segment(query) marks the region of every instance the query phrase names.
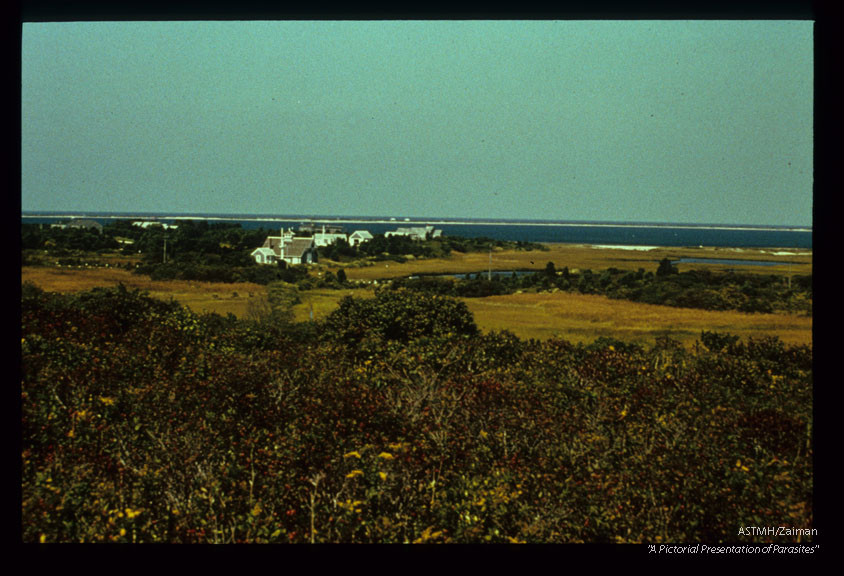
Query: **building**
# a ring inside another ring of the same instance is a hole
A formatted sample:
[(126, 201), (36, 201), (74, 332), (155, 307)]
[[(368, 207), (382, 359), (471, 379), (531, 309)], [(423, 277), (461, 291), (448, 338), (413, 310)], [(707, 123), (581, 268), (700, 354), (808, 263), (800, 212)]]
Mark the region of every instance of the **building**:
[(102, 232), (103, 227), (101, 223), (95, 220), (89, 219), (79, 219), (75, 218), (66, 223), (54, 224), (50, 227), (64, 229), (68, 228), (73, 229), (92, 229), (98, 232)]
[(291, 231), (286, 232), (282, 230), (280, 236), (271, 236), (266, 239), (262, 247), (256, 249), (250, 254), (257, 264), (275, 264), (283, 261), (289, 265), (313, 263), (317, 261), (317, 252), (314, 237), (294, 237)]
[(400, 227), (396, 230), (392, 232), (386, 232), (384, 237), (397, 236), (407, 236), (415, 240), (424, 240), (441, 236), (441, 230), (436, 229), (431, 225), (421, 227)]
[(348, 241), (351, 246), (357, 246), (363, 243), (373, 239), (373, 235), (369, 232), (365, 230), (359, 230), (354, 232), (348, 237)]
[(152, 227), (160, 227), (166, 230), (169, 229), (177, 229), (178, 225), (169, 224), (155, 220), (145, 220), (141, 221), (135, 221), (131, 224), (134, 226), (139, 227), (146, 229)]
[(342, 226), (330, 224), (316, 224), (312, 222), (301, 224), (298, 228), (298, 232), (307, 235), (312, 235), (320, 231), (324, 233), (344, 233), (344, 230)]
[(254, 250), (251, 255), (257, 264), (274, 264), (278, 262), (278, 258), (277, 254), (273, 249), (266, 247), (261, 247)]
[(313, 236), (316, 246), (319, 247), (327, 246), (337, 241), (338, 239), (347, 240), (346, 234), (340, 231), (333, 231), (327, 232), (324, 225), (321, 232), (316, 232)]
[(290, 264), (307, 264), (317, 262), (317, 252), (315, 243), (313, 238), (304, 238), (294, 238), (283, 246), (281, 252), (281, 259)]

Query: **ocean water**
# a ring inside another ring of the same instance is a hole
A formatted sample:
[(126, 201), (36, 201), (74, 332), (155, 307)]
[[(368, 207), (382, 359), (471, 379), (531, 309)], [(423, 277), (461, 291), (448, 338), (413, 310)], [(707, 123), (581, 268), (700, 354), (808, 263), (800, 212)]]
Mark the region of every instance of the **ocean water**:
[(756, 248), (812, 249), (812, 231), (808, 228), (784, 227), (734, 226), (703, 224), (621, 223), (447, 219), (435, 218), (424, 219), (384, 218), (350, 218), (339, 216), (274, 216), (199, 214), (174, 215), (145, 213), (141, 214), (111, 213), (22, 213), (22, 222), (53, 223), (67, 220), (72, 217), (93, 219), (105, 224), (110, 221), (124, 219), (155, 219), (167, 223), (177, 224), (181, 220), (203, 220), (238, 223), (245, 229), (264, 228), (270, 230), (296, 228), (303, 224), (342, 226), (348, 234), (356, 230), (367, 230), (373, 234), (382, 233), (403, 227), (432, 225), (446, 235), (474, 238), (485, 237), (499, 240), (550, 243), (562, 243), (619, 246), (664, 246), (673, 247), (690, 246)]

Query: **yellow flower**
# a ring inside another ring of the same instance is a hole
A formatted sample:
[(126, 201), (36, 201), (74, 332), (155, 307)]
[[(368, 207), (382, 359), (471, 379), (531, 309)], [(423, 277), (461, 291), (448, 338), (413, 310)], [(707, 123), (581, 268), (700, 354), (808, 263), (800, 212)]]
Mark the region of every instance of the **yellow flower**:
[(41, 534), (39, 540), (39, 542), (43, 544), (44, 543), (46, 542), (46, 536), (45, 534)]
[(394, 458), (392, 454), (386, 452), (382, 452), (377, 456), (380, 458), (384, 459), (389, 460)]
[(338, 502), (337, 505), (342, 508), (351, 511), (356, 512), (360, 512), (359, 506), (363, 503), (358, 500), (351, 501), (353, 500), (347, 500), (344, 502)]
[(413, 541), (414, 544), (423, 543), (428, 540), (437, 538), (442, 535), (442, 531), (433, 531), (433, 527), (427, 527), (422, 533), (419, 538)]
[(353, 451), (343, 455), (343, 459), (344, 458), (354, 457), (360, 459), (361, 457), (360, 453), (357, 451)]
[(141, 514), (141, 510), (133, 510), (130, 508), (126, 508), (125, 511), (127, 517), (131, 519)]
[(363, 471), (358, 469), (356, 469), (346, 475), (346, 478), (353, 478), (360, 475), (363, 475)]
[(99, 399), (102, 403), (108, 406), (114, 405), (115, 401), (113, 398), (100, 396)]
[(125, 536), (126, 532), (125, 528), (121, 528), (119, 534), (121, 536)]
[(385, 481), (387, 477), (387, 474), (384, 472), (379, 472), (378, 474), (382, 481)]

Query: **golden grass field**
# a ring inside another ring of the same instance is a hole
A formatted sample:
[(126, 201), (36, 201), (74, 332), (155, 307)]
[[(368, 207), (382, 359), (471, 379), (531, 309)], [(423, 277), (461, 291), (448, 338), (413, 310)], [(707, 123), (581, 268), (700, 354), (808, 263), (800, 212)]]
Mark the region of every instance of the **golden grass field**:
[[(643, 343), (652, 343), (657, 336), (668, 336), (690, 345), (706, 330), (732, 333), (743, 337), (775, 335), (790, 344), (812, 344), (812, 318), (803, 316), (779, 314), (751, 314), (684, 309), (642, 304), (596, 296), (560, 292), (556, 293), (528, 293), (464, 300), (483, 331), (508, 329), (519, 337), (543, 339), (558, 336), (574, 342), (589, 342), (602, 336)], [(137, 288), (156, 298), (176, 300), (198, 313), (211, 312), (246, 317), (251, 303), (266, 298), (266, 287), (255, 284), (233, 284), (186, 281), (155, 281), (122, 269), (101, 268), (22, 267), (22, 282), (31, 282), (47, 291), (70, 292), (89, 290), (97, 286), (116, 286), (119, 282), (131, 289)], [(780, 260), (795, 262), (792, 267), (741, 267), (742, 272), (811, 274), (812, 253), (776, 256), (770, 251), (703, 248), (662, 248), (646, 251), (597, 248), (573, 245), (549, 245), (549, 251), (493, 251), (492, 268), (499, 270), (522, 269), (543, 269), (550, 260), (558, 268), (603, 270), (607, 268), (655, 270), (658, 260), (679, 257)], [(348, 280), (371, 280), (421, 274), (480, 272), (489, 268), (489, 253), (455, 254), (447, 259), (413, 260), (405, 263), (383, 262), (371, 266), (345, 268)], [(343, 296), (372, 297), (372, 288), (348, 290), (321, 289), (301, 292), (302, 301), (294, 310), (296, 320), (322, 319), (332, 311)], [(681, 271), (702, 266), (716, 271), (724, 267), (710, 264), (682, 264)], [(322, 263), (319, 270), (337, 270), (336, 264)]]
[(31, 282), (46, 291), (63, 293), (85, 291), (98, 287), (114, 287), (121, 283), (128, 289), (138, 289), (156, 298), (167, 300), (173, 299), (187, 306), (197, 313), (214, 312), (224, 315), (230, 313), (240, 317), (245, 316), (250, 298), (263, 298), (266, 294), (266, 286), (245, 283), (233, 284), (174, 280), (172, 281), (153, 281), (147, 276), (139, 275), (123, 269), (113, 268), (69, 268), (47, 267), (22, 267), (22, 282)]
[[(367, 280), (402, 277), (417, 274), (435, 274), (476, 272), (489, 270), (539, 270), (545, 268), (548, 262), (553, 262), (558, 270), (563, 268), (601, 270), (612, 267), (622, 270), (656, 270), (659, 261), (667, 257), (671, 259), (690, 258), (765, 260), (794, 263), (790, 270), (796, 274), (812, 274), (812, 252), (751, 249), (717, 248), (706, 247), (696, 248), (657, 248), (650, 250), (639, 250), (616, 248), (601, 248), (582, 245), (560, 244), (548, 244), (548, 251), (524, 251), (508, 250), (493, 251), (491, 259), (489, 253), (462, 253), (454, 252), (446, 259), (412, 260), (404, 263), (390, 262), (378, 262), (366, 267), (345, 267), (347, 278), (351, 280)], [(785, 273), (789, 267), (744, 266), (690, 263), (682, 265), (681, 270), (704, 268), (716, 271), (728, 268), (754, 273)], [(331, 269), (336, 271), (339, 265), (331, 265)]]
[(590, 342), (600, 337), (609, 337), (642, 344), (653, 344), (657, 337), (668, 336), (690, 346), (704, 330), (730, 333), (746, 338), (751, 336), (776, 335), (789, 344), (810, 344), (812, 340), (812, 318), (803, 316), (771, 314), (749, 314), (727, 311), (709, 311), (661, 306), (611, 299), (601, 296), (570, 293), (538, 294), (523, 294), (464, 299), (480, 328), (486, 331), (507, 329), (522, 338), (546, 339), (557, 336), (573, 342)]

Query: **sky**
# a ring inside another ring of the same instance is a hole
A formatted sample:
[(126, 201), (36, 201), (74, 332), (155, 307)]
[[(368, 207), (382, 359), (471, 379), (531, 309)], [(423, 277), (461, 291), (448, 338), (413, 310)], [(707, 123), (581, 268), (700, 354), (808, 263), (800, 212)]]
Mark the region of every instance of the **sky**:
[(21, 46), (21, 211), (73, 211), (531, 219), (811, 226), (813, 199), (813, 22), (805, 20), (681, 21), (415, 21), (24, 22)]

